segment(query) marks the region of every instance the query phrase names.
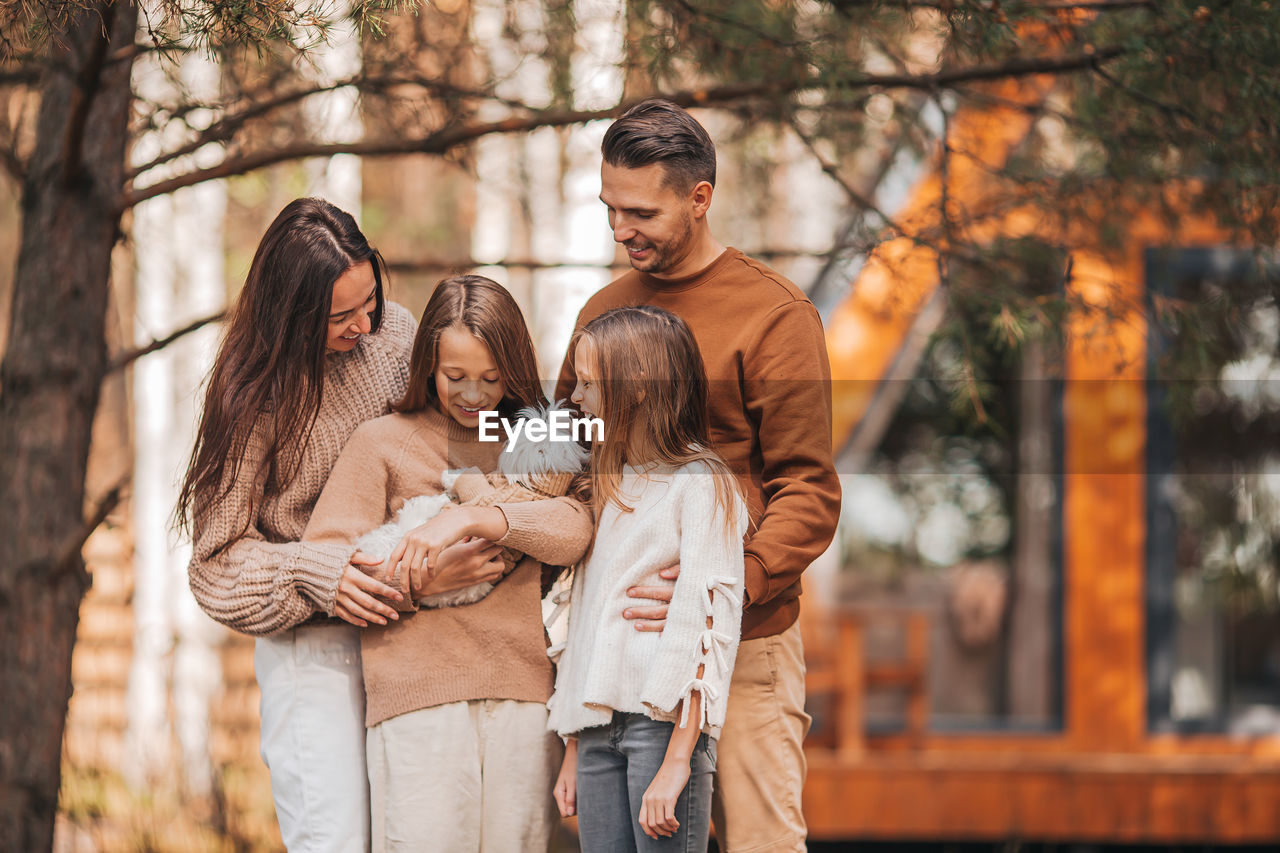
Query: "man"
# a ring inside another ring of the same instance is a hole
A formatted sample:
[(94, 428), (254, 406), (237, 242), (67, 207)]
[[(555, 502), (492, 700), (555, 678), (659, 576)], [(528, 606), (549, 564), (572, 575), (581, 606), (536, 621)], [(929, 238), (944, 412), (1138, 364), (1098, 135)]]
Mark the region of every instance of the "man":
[[(625, 246), (632, 270), (594, 295), (577, 318), (577, 329), (608, 309), (629, 304), (655, 304), (683, 317), (697, 338), (710, 382), (711, 429), (716, 448), (738, 475), (757, 524), (746, 546), (743, 632), (720, 742), (713, 817), (722, 849), (728, 852), (805, 850), (806, 829), (800, 803), (806, 767), (801, 745), (811, 719), (804, 712), (804, 664), (798, 621), (801, 572), (830, 544), (838, 515), (840, 486), (832, 462), (830, 377), (821, 320), (805, 294), (776, 272), (715, 240), (706, 221), (715, 186), (715, 150), (707, 133), (684, 109), (660, 99), (637, 104), (610, 127), (603, 142), (602, 193), (615, 241)], [(669, 600), (671, 588), (645, 587), (629, 591), (640, 602), (623, 613), (641, 630), (660, 630)], [(555, 398), (567, 397), (576, 382), (572, 362), (567, 358), (561, 370)]]

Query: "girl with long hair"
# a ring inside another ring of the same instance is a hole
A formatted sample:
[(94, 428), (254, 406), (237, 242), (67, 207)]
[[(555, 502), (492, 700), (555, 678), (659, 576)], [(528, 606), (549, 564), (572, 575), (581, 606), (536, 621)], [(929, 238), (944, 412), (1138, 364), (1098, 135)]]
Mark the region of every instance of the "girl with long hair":
[[(568, 742), (554, 793), (563, 817), (578, 813), (580, 838), (584, 851), (707, 849), (716, 737), (722, 724), (740, 630), (747, 512), (736, 478), (709, 444), (708, 383), (695, 339), (683, 320), (660, 308), (640, 306), (612, 309), (584, 326), (570, 346), (578, 381), (571, 399), (584, 413), (603, 419), (605, 439), (592, 445), (591, 470), (596, 533), (591, 555), (573, 580), (568, 636), (559, 667), (548, 724)], [(681, 568), (663, 632), (637, 632), (621, 615), (632, 586), (662, 583), (657, 572), (678, 562)]]
[[(197, 600), (210, 617), (255, 638), (255, 671), (261, 691), (261, 753), (269, 769), (280, 830), (287, 848), (364, 851), (368, 845), (368, 784), (363, 775), (332, 769), (364, 766), (364, 704), (357, 626), (394, 620), (398, 614), (387, 603), (402, 594), (363, 571), (370, 561), (346, 545), (300, 542), (313, 506), (346, 440), (359, 424), (386, 413), (405, 393), (414, 325), (410, 312), (384, 298), (384, 264), (349, 214), (322, 200), (304, 197), (286, 205), (264, 234), (230, 318), (208, 382), (194, 448), (175, 513), (194, 541), (188, 581)], [(496, 546), (477, 541), (453, 552), (447, 575), (458, 587), (496, 576), (502, 565)]]
[[(448, 508), (408, 534), (381, 572), (403, 595), (401, 619), (367, 629), (362, 636), (373, 850), (509, 851), (547, 849), (556, 821), (551, 789), (560, 758), (560, 741), (546, 730), (547, 710), (553, 679), (541, 613), (544, 567), (573, 565), (587, 549), (592, 531), (590, 509), (571, 497)], [(506, 290), (486, 277), (470, 275), (446, 279), (437, 286), (423, 313), (413, 348), (408, 386), (394, 413), (358, 427), (341, 455), (311, 517), (304, 539), (323, 545), (350, 542), (394, 517), (408, 499), (443, 493), (445, 471), (474, 467), (486, 474), (496, 471), (504, 444), (480, 439), (481, 413), (494, 411), (513, 421), (522, 407), (545, 405), (531, 339), (517, 304)], [(485, 597), (469, 605), (417, 610), (414, 603), (429, 588), (445, 552), (470, 537), (487, 540), (525, 555)]]

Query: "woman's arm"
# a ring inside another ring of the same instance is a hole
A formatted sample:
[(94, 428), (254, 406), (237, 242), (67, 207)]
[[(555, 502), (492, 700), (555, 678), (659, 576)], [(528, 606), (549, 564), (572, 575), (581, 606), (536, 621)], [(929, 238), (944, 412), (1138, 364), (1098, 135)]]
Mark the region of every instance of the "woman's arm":
[[(344, 447), (313, 510), (303, 537), (305, 542), (348, 543), (382, 523), (386, 515), (387, 498), (391, 487), (387, 459), (388, 448), (376, 425), (371, 422), (356, 429)], [(367, 627), (370, 621), (380, 625), (398, 618), (398, 612), (386, 602), (402, 604), (407, 595), (387, 584), (393, 579), (388, 566), (375, 562), (365, 554), (354, 553), (340, 578), (330, 613), (360, 627)]]
[(193, 555), (188, 570), (190, 588), (203, 610), (214, 620), (248, 635), (266, 636), (292, 628), (318, 611), (331, 613), (339, 582), (354, 550), (350, 545), (329, 543), (268, 542), (259, 527), (257, 514), (262, 504), (266, 473), (263, 461), (266, 423), (258, 424), (251, 435), (237, 472), (227, 471), (227, 479), (216, 498), (195, 507), (193, 526)]

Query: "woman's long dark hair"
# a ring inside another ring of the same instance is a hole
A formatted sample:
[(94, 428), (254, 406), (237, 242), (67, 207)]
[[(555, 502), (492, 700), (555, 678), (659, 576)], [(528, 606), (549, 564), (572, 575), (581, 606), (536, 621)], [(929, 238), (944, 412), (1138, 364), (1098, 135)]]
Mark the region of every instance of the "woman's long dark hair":
[(376, 284), (376, 304), (371, 316), (371, 331), (379, 330), (384, 305), (382, 257), (370, 245), (351, 216), (323, 199), (301, 198), (286, 206), (267, 229), (256, 251), (246, 282), (228, 321), (226, 331), (209, 378), (197, 436), (176, 509), (178, 524), (186, 527), (212, 502), (228, 493), (244, 460), (245, 448), (259, 418), (268, 418), (264, 456), (253, 461), (286, 482), (295, 475), (321, 404), (329, 317), (334, 283), (347, 270), (364, 262), (371, 262)]

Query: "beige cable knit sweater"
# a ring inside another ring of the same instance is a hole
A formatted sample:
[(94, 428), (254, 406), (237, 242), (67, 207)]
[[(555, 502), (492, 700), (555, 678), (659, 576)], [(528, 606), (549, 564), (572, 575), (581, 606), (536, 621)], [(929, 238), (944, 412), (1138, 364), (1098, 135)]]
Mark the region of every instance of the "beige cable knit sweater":
[(271, 635), (290, 629), (317, 613), (332, 614), (337, 585), (354, 549), (346, 544), (305, 544), (300, 542), (314, 506), (344, 445), (358, 425), (387, 413), (404, 394), (408, 377), (408, 366), (416, 325), (408, 309), (387, 301), (380, 331), (362, 338), (351, 352), (327, 354), (322, 402), (299, 470), (290, 482), (280, 482), (277, 472), (264, 470), (261, 461), (269, 424), (262, 418), (251, 435), (242, 464), (229, 493), (210, 504), (195, 506), (193, 555), (189, 568), (189, 584), (200, 606), (215, 620), (249, 635)]
[[(551, 696), (553, 677), (540, 605), (542, 564), (570, 566), (583, 556), (593, 534), (590, 511), (573, 498), (561, 497), (497, 505), (508, 522), (508, 533), (498, 542), (525, 555), (485, 598), (468, 605), (405, 612), (386, 626), (372, 625), (362, 631), (362, 663), (367, 701), (366, 725), (370, 727), (396, 715), (457, 701), (501, 699), (543, 703)], [(304, 538), (310, 547), (348, 549), (347, 543), (394, 517), (406, 499), (443, 492), (442, 475), (446, 470), (475, 467), (485, 472), (495, 471), (504, 444), (479, 441), (477, 430), (467, 428), (435, 409), (413, 414), (393, 414), (367, 422), (355, 431), (339, 459), (313, 513)], [(410, 599), (410, 573), (402, 572), (401, 589)]]

